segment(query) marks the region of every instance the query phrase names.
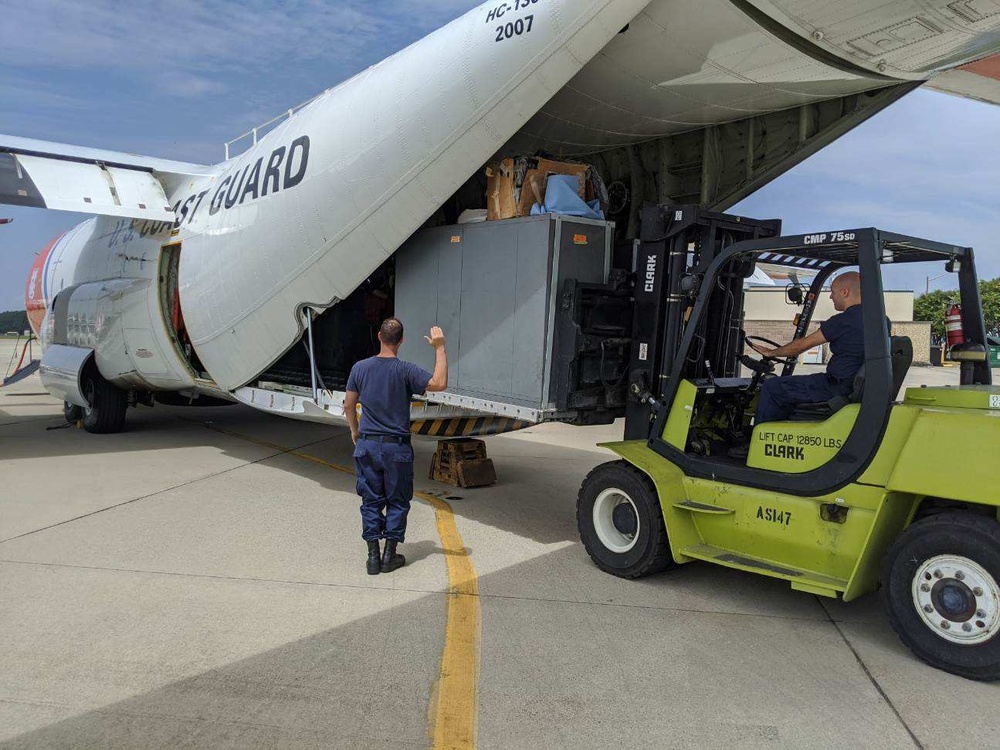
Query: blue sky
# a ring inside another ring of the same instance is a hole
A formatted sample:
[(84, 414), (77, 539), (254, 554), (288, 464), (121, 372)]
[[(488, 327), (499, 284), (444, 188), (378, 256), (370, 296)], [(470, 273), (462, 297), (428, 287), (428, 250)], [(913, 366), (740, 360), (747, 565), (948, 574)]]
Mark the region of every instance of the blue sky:
[[(6, 3), (0, 36), (0, 133), (4, 133), (210, 164), (222, 159), (224, 142), (376, 62), (479, 3), (474, 0), (375, 0), (365, 3), (294, 0), (277, 6), (263, 0), (175, 0), (159, 4), (56, 0)], [(982, 278), (1000, 277), (1000, 254), (995, 237), (1000, 217), (1000, 155), (995, 146), (1000, 128), (1000, 108), (919, 90), (768, 186), (733, 209), (746, 215), (783, 218), (788, 233), (872, 225), (978, 248)], [(33, 257), (53, 236), (85, 218), (74, 214), (0, 207), (0, 217), (14, 217), (15, 223), (0, 227), (0, 310), (22, 308), (24, 283)], [(892, 287), (924, 289), (924, 267), (896, 273), (889, 280)]]

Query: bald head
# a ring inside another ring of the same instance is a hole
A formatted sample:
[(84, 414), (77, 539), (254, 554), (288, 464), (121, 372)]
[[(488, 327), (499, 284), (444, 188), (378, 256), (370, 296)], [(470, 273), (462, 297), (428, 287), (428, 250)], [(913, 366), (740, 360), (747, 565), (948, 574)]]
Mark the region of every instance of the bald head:
[(861, 303), (861, 278), (859, 273), (851, 271), (841, 274), (831, 283), (831, 296), (835, 309), (839, 312), (846, 310), (850, 307)]

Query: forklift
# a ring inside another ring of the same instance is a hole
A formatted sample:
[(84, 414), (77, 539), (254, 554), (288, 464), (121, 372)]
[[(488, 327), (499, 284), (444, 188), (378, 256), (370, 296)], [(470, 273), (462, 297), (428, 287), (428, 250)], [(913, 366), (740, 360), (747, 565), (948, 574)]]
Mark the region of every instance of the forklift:
[[(624, 441), (604, 444), (621, 459), (596, 467), (584, 480), (577, 499), (577, 521), (583, 544), (597, 567), (616, 576), (636, 579), (698, 560), (789, 581), (794, 590), (850, 601), (879, 589), (891, 626), (915, 655), (934, 667), (975, 680), (1000, 680), (1000, 388), (992, 385), (973, 250), (870, 228), (780, 237), (781, 222), (741, 218), (686, 205), (645, 207), (634, 259), (633, 314)], [(752, 423), (762, 382), (795, 373), (797, 361), (758, 356), (744, 330), (745, 283), (760, 262), (788, 268), (792, 279), (813, 276), (809, 286), (795, 281), (786, 288), (787, 299), (801, 308), (794, 320), (794, 340), (806, 336), (820, 295), (832, 276), (846, 269), (860, 272), (865, 359), (848, 396), (821, 403), (799, 405), (785, 422)], [(885, 264), (939, 263), (958, 276), (965, 343), (952, 348), (950, 358), (960, 365), (960, 386), (900, 388), (913, 357), (910, 339), (887, 335), (881, 270)]]

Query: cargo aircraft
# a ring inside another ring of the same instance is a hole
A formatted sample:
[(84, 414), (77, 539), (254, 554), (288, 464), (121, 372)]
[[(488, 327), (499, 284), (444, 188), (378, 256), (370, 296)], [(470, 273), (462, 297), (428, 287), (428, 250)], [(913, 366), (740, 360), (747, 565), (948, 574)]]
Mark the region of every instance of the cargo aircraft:
[[(30, 271), (25, 295), (29, 319), (43, 345), (42, 381), (91, 432), (118, 432), (130, 403), (239, 401), (284, 416), (323, 421), (343, 419), (343, 385), (351, 363), (370, 353), (372, 327), (393, 308), (393, 253), (422, 226), (453, 223), (465, 208), (484, 208), (483, 167), (501, 157), (534, 154), (593, 164), (616, 199), (608, 206), (617, 244), (637, 237), (643, 204), (686, 203), (724, 210), (920, 85), (991, 103), (1000, 102), (1000, 0), (491, 0), (246, 137), (246, 149), (215, 165), (193, 164), (0, 135), (0, 203), (88, 213), (94, 215), (45, 246)], [(415, 419), (432, 421), (438, 434), (500, 431), (547, 418), (546, 412), (480, 402), (452, 389), (413, 406)]]

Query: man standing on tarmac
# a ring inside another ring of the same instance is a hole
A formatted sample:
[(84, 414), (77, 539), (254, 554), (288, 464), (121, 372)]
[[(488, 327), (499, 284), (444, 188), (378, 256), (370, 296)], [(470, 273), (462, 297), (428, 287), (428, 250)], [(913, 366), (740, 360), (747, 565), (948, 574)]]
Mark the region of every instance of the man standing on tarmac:
[[(361, 497), (362, 535), (368, 546), (367, 573), (371, 575), (390, 572), (405, 565), (405, 558), (396, 552), (396, 546), (404, 541), (407, 518), (413, 491), (413, 452), (410, 442), (410, 404), (412, 396), (444, 390), (448, 381), (445, 339), (442, 329), (436, 325), (424, 339), (437, 351), (433, 375), (413, 364), (399, 359), (397, 355), (403, 340), (404, 327), (397, 318), (389, 318), (382, 323), (378, 336), (381, 347), (379, 354), (356, 363), (351, 370), (347, 383), (344, 407), (353, 440), (358, 493)], [(385, 551), (380, 557), (379, 540), (385, 538)], [(357, 409), (360, 400), (363, 408), (359, 427)]]
[[(855, 376), (864, 364), (865, 357), (861, 299), (861, 280), (858, 272), (847, 272), (837, 277), (831, 284), (831, 299), (838, 314), (821, 323), (819, 329), (811, 334), (774, 349), (753, 345), (755, 350), (766, 357), (793, 357), (829, 341), (832, 354), (826, 373), (772, 378), (763, 382), (756, 412), (755, 424), (786, 419), (796, 404), (823, 402), (838, 396), (849, 396), (853, 389)], [(889, 322), (887, 317), (887, 336)]]

